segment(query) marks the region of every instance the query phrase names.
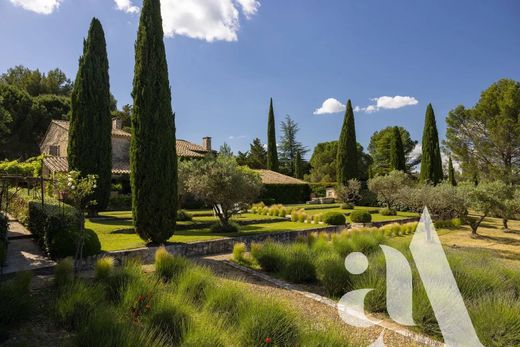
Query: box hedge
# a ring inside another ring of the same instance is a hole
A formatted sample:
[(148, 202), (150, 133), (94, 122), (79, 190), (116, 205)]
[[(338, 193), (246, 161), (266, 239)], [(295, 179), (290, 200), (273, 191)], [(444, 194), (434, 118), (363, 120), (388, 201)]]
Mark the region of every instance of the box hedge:
[[(39, 201), (28, 195), (16, 194), (15, 203), (11, 205), (12, 211), (18, 220), (27, 226), (44, 252), (53, 259), (57, 259), (75, 255), (76, 245), (80, 238), (80, 216), (78, 211), (72, 206), (62, 203), (52, 198), (46, 197), (44, 205)], [(90, 230), (85, 230), (84, 241), (83, 255), (88, 256), (96, 254), (101, 251), (101, 245), (96, 233)]]
[(323, 214), (321, 219), (325, 224), (334, 225), (345, 225), (346, 223), (346, 218), (344, 214), (337, 212), (328, 212), (324, 214)]
[(263, 186), (261, 195), (259, 200), (264, 202), (267, 204), (274, 202), (280, 204), (292, 204), (303, 203), (310, 200), (310, 196), (311, 192), (310, 186), (306, 184), (267, 184)]
[(370, 213), (368, 211), (360, 210), (355, 210), (350, 214), (350, 218), (353, 223), (369, 223), (372, 221), (372, 217)]

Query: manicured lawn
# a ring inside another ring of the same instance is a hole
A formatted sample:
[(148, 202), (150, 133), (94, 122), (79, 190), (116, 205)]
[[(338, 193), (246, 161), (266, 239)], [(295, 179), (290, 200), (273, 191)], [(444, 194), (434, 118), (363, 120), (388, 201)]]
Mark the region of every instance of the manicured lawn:
[[(111, 251), (129, 249), (144, 247), (145, 244), (134, 231), (131, 219), (90, 219), (86, 221), (86, 228), (96, 232), (101, 242), (103, 251)], [(192, 242), (247, 235), (253, 235), (263, 233), (280, 232), (287, 231), (311, 229), (318, 226), (312, 224), (298, 223), (284, 221), (279, 223), (259, 224), (255, 224), (241, 227), (241, 232), (238, 234), (215, 234), (210, 232), (209, 229), (198, 229), (177, 231), (169, 241), (174, 242), (187, 243)]]

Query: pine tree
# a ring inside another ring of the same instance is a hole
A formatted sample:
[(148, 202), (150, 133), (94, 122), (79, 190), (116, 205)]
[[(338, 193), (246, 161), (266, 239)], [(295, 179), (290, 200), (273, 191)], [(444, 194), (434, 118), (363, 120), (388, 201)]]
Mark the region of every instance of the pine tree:
[(92, 198), (96, 202), (95, 209), (99, 211), (106, 208), (109, 200), (111, 188), (112, 158), (110, 95), (109, 76), (108, 72), (109, 68), (104, 31), (99, 20), (94, 17), (91, 22), (87, 38), (84, 42), (84, 50), (79, 62), (79, 67), (71, 98), (71, 115), (69, 131), (68, 157), (69, 169), (79, 171), (83, 177), (90, 174), (97, 175), (97, 187)]
[(154, 0), (144, 0), (142, 8), (136, 44), (135, 61), (135, 71), (132, 94), (134, 101), (132, 117), (131, 166), (131, 180), (134, 224), (136, 231), (142, 239), (157, 244), (165, 242), (173, 235), (176, 221), (177, 199), (177, 164), (174, 115), (172, 111), (171, 96), (163, 34), (160, 1)]
[(297, 151), (295, 161), (295, 167), (294, 172), (295, 178), (299, 179), (303, 179), (303, 164), (302, 160), (301, 153), (300, 151)]
[(277, 148), (275, 128), (275, 119), (273, 107), (273, 101), (271, 97), (270, 101), (270, 105), (268, 119), (268, 133), (267, 137), (268, 139), (267, 168), (268, 170), (277, 171), (279, 170), (279, 165)]
[(435, 116), (433, 108), (431, 104), (429, 104), (426, 112), (422, 143), (422, 157), (420, 178), (421, 182), (427, 182), (435, 185), (441, 182), (443, 178), (442, 162)]
[(455, 172), (451, 156), (449, 157), (448, 170), (448, 176), (449, 174), (448, 180), (452, 186), (457, 186), (457, 182), (455, 176)]
[(354, 115), (351, 102), (352, 101), (348, 100), (346, 110), (345, 116), (338, 145), (337, 162), (337, 183), (340, 185), (346, 185), (349, 179), (358, 178), (359, 174), (358, 169), (358, 158)]
[(403, 144), (399, 127), (392, 127), (392, 136), (390, 156), (390, 162), (391, 170), (396, 170), (406, 172), (406, 161)]

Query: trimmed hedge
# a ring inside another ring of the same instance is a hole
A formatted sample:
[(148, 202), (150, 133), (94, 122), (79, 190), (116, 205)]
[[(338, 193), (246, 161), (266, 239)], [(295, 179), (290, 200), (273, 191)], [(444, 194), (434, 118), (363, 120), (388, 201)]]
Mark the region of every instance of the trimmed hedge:
[(350, 218), (353, 223), (369, 223), (372, 221), (372, 217), (370, 213), (366, 211), (359, 210), (355, 210), (350, 214)]
[[(19, 221), (26, 225), (34, 236), (42, 250), (53, 259), (57, 259), (75, 255), (76, 245), (80, 238), (80, 216), (77, 210), (73, 207), (69, 205), (61, 203), (54, 199), (47, 197), (44, 206), (38, 201), (27, 195), (17, 194), (15, 199), (16, 203), (11, 205), (13, 209), (13, 213)], [(101, 245), (96, 233), (90, 230), (85, 230), (83, 255), (88, 256), (96, 254), (101, 251)]]
[(337, 212), (328, 212), (322, 215), (321, 221), (325, 223), (325, 224), (334, 225), (345, 225), (346, 223), (346, 218), (344, 214)]
[(131, 210), (132, 206), (132, 199), (131, 195), (120, 195), (118, 196), (110, 197), (108, 205), (107, 210), (114, 211), (124, 211)]
[(305, 184), (269, 184), (263, 186), (262, 192), (259, 199), (260, 201), (269, 202), (273, 202), (280, 204), (292, 204), (303, 203), (310, 200), (311, 189), (309, 185)]

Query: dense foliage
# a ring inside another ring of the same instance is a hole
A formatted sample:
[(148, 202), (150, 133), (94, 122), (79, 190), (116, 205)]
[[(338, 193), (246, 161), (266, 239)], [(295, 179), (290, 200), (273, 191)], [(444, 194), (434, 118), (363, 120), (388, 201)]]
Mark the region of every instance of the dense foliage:
[(406, 163), (404, 148), (402, 140), (401, 133), (398, 127), (392, 127), (392, 136), (390, 148), (390, 166), (392, 170), (405, 171), (407, 170)]
[(142, 8), (137, 39), (135, 46), (135, 71), (132, 96), (134, 100), (132, 119), (131, 160), (131, 180), (133, 203), (133, 218), (136, 231), (143, 240), (155, 243), (162, 243), (169, 239), (174, 233), (178, 200), (177, 183), (177, 161), (174, 116), (172, 111), (170, 86), (164, 42), (160, 3), (152, 0), (144, 0)]
[(111, 190), (112, 164), (112, 126), (110, 104), (110, 89), (108, 69), (109, 69), (104, 31), (99, 20), (95, 18), (91, 22), (87, 38), (84, 42), (84, 50), (79, 63), (79, 67), (72, 95), (72, 108), (69, 131), (68, 152), (69, 169), (78, 171), (85, 175), (97, 175), (97, 186), (92, 197), (96, 202), (96, 209), (100, 211), (105, 210), (108, 204)]
[(336, 175), (337, 184), (344, 185), (351, 179), (359, 177), (358, 168), (358, 156), (354, 115), (351, 102), (352, 101), (348, 100), (346, 110), (344, 121), (341, 132), (338, 144)]
[(368, 184), (368, 188), (377, 195), (377, 198), (379, 202), (389, 208), (394, 208), (397, 201), (399, 197), (399, 191), (410, 184), (408, 176), (404, 173), (400, 171), (391, 171), (388, 175), (384, 176), (378, 176), (373, 178), (369, 180)]
[(437, 128), (435, 116), (433, 108), (431, 104), (428, 104), (426, 112), (422, 143), (422, 154), (420, 178), (422, 182), (430, 183), (435, 185), (439, 183), (444, 179), (442, 166), (442, 162)]
[[(393, 170), (391, 163), (392, 143), (396, 140), (395, 131), (395, 127), (387, 127), (374, 133), (371, 138), (368, 150), (373, 160), (373, 164), (371, 169), (373, 176), (386, 174)], [(406, 162), (406, 171), (408, 172), (420, 162), (420, 157), (413, 156), (413, 151), (417, 144), (417, 141), (413, 141), (410, 136), (410, 134), (404, 127), (397, 127), (399, 132)]]
[(267, 185), (263, 185), (259, 198), (261, 201), (268, 202), (272, 202), (282, 204), (290, 204), (303, 203), (310, 200), (310, 196), (311, 190), (309, 185), (303, 184), (269, 184)]
[(43, 157), (42, 156), (38, 157), (30, 158), (25, 161), (21, 162), (17, 160), (11, 161), (6, 161), (0, 162), (0, 174), (17, 175), (28, 177), (36, 177), (40, 175), (42, 167), (42, 161)]
[(447, 125), (446, 143), (454, 158), (461, 166), (464, 178), (473, 180), (484, 179), (490, 180), (499, 179), (509, 183), (518, 183), (520, 169), (520, 82), (507, 79), (502, 79), (492, 85), (482, 93), (480, 99), (473, 108), (457, 107), (449, 113), (446, 119)]
[(275, 118), (273, 106), (273, 101), (271, 97), (270, 102), (268, 118), (267, 144), (267, 169), (274, 171), (279, 171), (278, 151), (276, 137), (276, 129)]
[(244, 166), (248, 166), (253, 169), (267, 169), (267, 151), (259, 138), (255, 138), (250, 145), (250, 150), (244, 153), (239, 151), (237, 157), (237, 161), (240, 165)]
[[(280, 138), (279, 148), (280, 158), (280, 170), (281, 172), (290, 176), (296, 177), (296, 165), (303, 165), (301, 159), (308, 151), (306, 147), (302, 143), (297, 140), (297, 134), (299, 131), (299, 126), (288, 114), (283, 122), (281, 122), (282, 135)], [(298, 163), (298, 152), (300, 156), (300, 160)], [(301, 166), (299, 170), (303, 171), (303, 167)]]

